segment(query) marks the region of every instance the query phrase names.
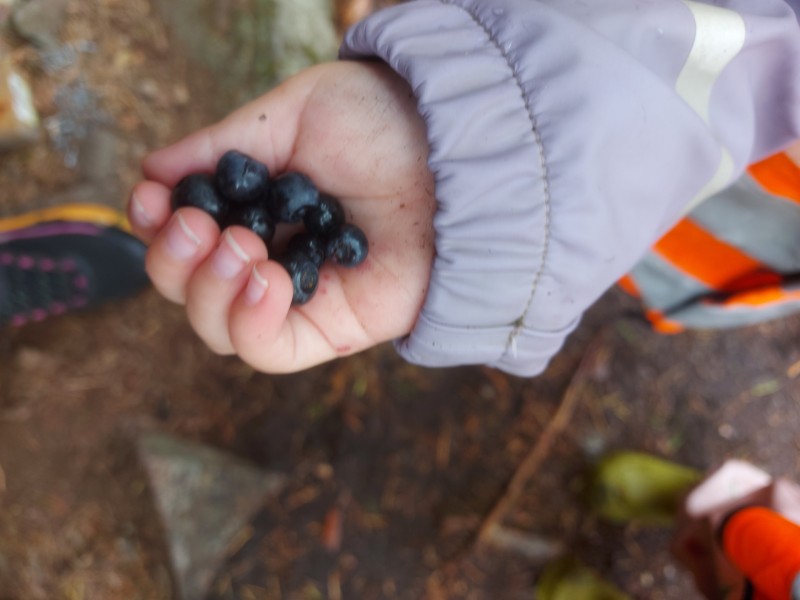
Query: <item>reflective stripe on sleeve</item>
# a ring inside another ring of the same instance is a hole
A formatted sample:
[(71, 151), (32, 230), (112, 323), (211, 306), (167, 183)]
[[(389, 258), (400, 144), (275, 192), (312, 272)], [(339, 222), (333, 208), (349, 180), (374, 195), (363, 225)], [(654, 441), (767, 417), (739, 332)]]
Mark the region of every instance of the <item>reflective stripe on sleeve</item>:
[[(696, 28), (693, 46), (676, 82), (676, 91), (711, 129), (709, 114), (711, 95), (715, 84), (725, 67), (737, 56), (744, 46), (746, 35), (745, 23), (741, 15), (732, 10), (689, 0), (682, 0), (694, 17)], [(702, 201), (719, 191), (729, 184), (734, 174), (734, 161), (727, 148), (720, 141), (720, 159), (717, 171), (686, 207), (685, 213), (689, 212)]]

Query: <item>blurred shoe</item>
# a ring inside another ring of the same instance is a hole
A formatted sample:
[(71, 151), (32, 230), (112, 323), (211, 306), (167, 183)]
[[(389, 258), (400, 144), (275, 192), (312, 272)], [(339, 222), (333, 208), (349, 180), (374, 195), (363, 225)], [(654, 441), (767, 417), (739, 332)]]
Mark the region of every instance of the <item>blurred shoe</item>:
[(129, 233), (124, 216), (111, 208), (98, 205), (72, 204), (33, 212), (0, 220), (0, 325), (18, 326), (75, 310), (94, 307), (109, 301), (131, 296), (149, 283), (143, 266), (146, 247)]

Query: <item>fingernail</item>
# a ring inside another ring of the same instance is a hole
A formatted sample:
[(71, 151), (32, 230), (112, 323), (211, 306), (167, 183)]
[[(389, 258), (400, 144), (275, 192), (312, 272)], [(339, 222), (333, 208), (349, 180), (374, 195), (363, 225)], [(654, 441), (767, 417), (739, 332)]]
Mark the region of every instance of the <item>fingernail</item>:
[(250, 278), (246, 287), (244, 296), (246, 304), (251, 306), (257, 304), (264, 296), (269, 286), (269, 282), (260, 274), (255, 265), (254, 264)]
[(222, 240), (211, 258), (211, 268), (217, 276), (223, 279), (231, 279), (240, 273), (245, 266), (251, 259), (236, 241), (233, 237), (229, 230), (225, 230)]
[(132, 194), (130, 202), (131, 208), (131, 219), (139, 228), (148, 229), (153, 227), (155, 223), (135, 194)]
[(201, 244), (201, 240), (188, 226), (180, 213), (178, 211), (169, 226), (166, 236), (166, 246), (170, 254), (175, 258), (179, 260), (186, 260), (196, 253)]

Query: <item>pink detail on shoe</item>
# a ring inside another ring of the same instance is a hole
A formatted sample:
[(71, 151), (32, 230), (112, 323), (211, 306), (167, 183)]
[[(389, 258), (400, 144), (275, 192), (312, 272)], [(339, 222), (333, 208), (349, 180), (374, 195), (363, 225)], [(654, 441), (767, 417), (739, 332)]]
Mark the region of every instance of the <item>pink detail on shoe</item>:
[(56, 264), (54, 260), (47, 258), (39, 260), (39, 265), (40, 269), (46, 272), (51, 272), (56, 268)]
[(36, 322), (40, 322), (44, 320), (48, 316), (48, 312), (41, 308), (37, 308), (32, 310), (30, 316), (32, 321)]
[(49, 311), (54, 315), (59, 315), (64, 314), (67, 310), (67, 305), (61, 302), (55, 302), (51, 304)]
[(80, 275), (74, 278), (73, 283), (76, 288), (80, 290), (84, 290), (88, 289), (89, 285), (88, 277), (84, 275)]
[(20, 314), (11, 316), (10, 323), (12, 326), (19, 327), (25, 325), (28, 321), (27, 316)]
[(5, 266), (6, 266), (10, 265), (14, 263), (14, 257), (12, 254), (8, 253), (4, 253), (0, 254), (0, 265)]
[(36, 265), (36, 261), (30, 256), (24, 255), (18, 258), (17, 263), (19, 267), (25, 270), (30, 270)]

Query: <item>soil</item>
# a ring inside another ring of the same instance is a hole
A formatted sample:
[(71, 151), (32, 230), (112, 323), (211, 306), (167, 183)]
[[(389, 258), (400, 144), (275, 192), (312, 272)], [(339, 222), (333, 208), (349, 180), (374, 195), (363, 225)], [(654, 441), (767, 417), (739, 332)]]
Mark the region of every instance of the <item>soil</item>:
[[(212, 599), (418, 598), (532, 599), (534, 583), (546, 560), (475, 541), (479, 530), (519, 465), (551, 421), (589, 345), (595, 354), (580, 376), (580, 396), (566, 431), (557, 436), (520, 500), (504, 516), (502, 524), (547, 547), (562, 546), (637, 599), (696, 598), (688, 579), (668, 554), (670, 530), (610, 525), (595, 518), (582, 500), (586, 472), (602, 453), (616, 449), (643, 450), (706, 470), (729, 456), (744, 457), (778, 475), (799, 476), (800, 318), (729, 332), (657, 336), (638, 318), (635, 303), (615, 290), (599, 301), (543, 376), (528, 381), (483, 368), (428, 370), (405, 364), (389, 345), (292, 376), (259, 375), (234, 358), (214, 356), (193, 335), (181, 310), (150, 292), (89, 313), (68, 316), (2, 333), (0, 352), (0, 600), (177, 598), (164, 531), (135, 445), (144, 433), (158, 431), (216, 448), (288, 477), (285, 490), (268, 500), (221, 563), (208, 595)], [(93, 51), (78, 51), (73, 65), (52, 72), (43, 68), (40, 53), (19, 39), (10, 41), (15, 59), (31, 79), (42, 118), (65, 117), (64, 92), (84, 85), (98, 104), (90, 129), (111, 134), (68, 142), (109, 145), (117, 162), (110, 183), (88, 161), (107, 152), (82, 152), (71, 169), (59, 138), (49, 138), (31, 149), (2, 156), (0, 172), (0, 216), (87, 196), (122, 209), (144, 154), (220, 117), (232, 106), (207, 73), (183, 54), (146, 0), (70, 0), (60, 34), (65, 46), (91, 40)]]

